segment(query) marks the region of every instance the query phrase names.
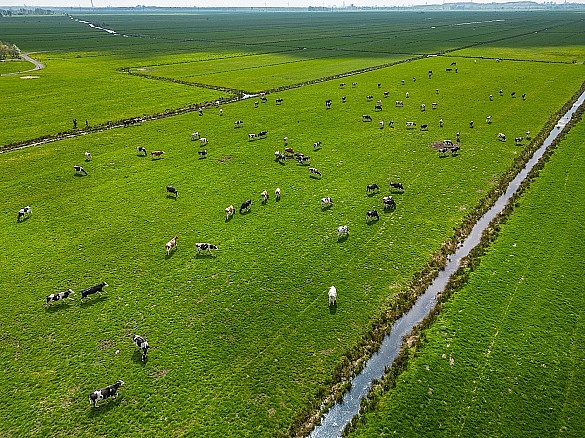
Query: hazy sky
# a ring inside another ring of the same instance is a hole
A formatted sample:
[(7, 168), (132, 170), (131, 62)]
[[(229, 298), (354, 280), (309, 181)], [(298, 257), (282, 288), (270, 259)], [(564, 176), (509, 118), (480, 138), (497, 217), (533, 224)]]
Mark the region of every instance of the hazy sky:
[[(174, 0), (170, 1), (156, 0), (93, 0), (93, 6), (98, 7), (133, 7), (137, 5), (154, 6), (192, 7), (227, 6), (281, 7), (286, 6), (296, 7), (319, 6), (340, 6), (353, 4), (357, 6), (392, 6), (415, 5), (450, 3), (455, 3), (456, 0), (347, 0), (222, 0)], [(12, 6), (43, 7), (56, 6), (91, 7), (91, 0), (0, 0), (0, 6)], [(475, 3), (502, 3), (510, 0), (474, 0)], [(570, 3), (585, 3), (585, 0), (569, 0)], [(535, 0), (540, 4), (543, 0)], [(565, 1), (557, 1), (554, 3), (562, 3)]]

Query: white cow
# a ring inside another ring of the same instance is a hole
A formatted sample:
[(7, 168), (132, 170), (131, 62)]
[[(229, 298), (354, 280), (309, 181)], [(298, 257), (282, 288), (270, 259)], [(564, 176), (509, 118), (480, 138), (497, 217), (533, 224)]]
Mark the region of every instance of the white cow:
[(87, 161), (91, 161), (92, 159), (91, 153), (90, 152), (86, 152), (84, 153), (85, 157), (86, 162)]
[(200, 133), (198, 132), (193, 132), (191, 135), (191, 139), (192, 141), (197, 140), (201, 139), (200, 138)]
[(329, 289), (328, 294), (329, 301), (329, 305), (332, 306), (336, 305), (336, 302), (337, 294), (335, 286), (331, 286)]
[(337, 234), (338, 238), (344, 237), (348, 236), (348, 226), (346, 225), (344, 225), (337, 228)]
[(276, 200), (279, 200), (280, 198), (281, 192), (280, 188), (276, 188), (275, 193)]
[(206, 137), (203, 137), (199, 139), (200, 143), (200, 146), (204, 146), (208, 144), (208, 141)]

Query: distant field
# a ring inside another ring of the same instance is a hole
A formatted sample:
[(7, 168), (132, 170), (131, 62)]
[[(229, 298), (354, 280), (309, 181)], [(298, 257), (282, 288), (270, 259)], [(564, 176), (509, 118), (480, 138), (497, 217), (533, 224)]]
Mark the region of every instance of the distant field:
[(469, 283), (447, 303), (435, 324), (425, 332), (425, 343), (413, 353), (408, 369), (398, 377), (398, 384), (380, 399), (375, 413), (365, 414), (365, 422), (349, 437), (436, 435), (445, 436), (527, 436), (583, 436), (585, 432), (585, 405), (582, 395), (585, 388), (585, 350), (581, 341), (585, 336), (585, 299), (582, 286), (582, 269), (585, 259), (579, 243), (585, 239), (585, 231), (580, 219), (585, 206), (581, 190), (585, 181), (585, 125), (580, 122), (560, 144), (549, 162), (522, 198), (509, 219), (501, 228), (499, 237), (482, 258), (480, 266), (471, 273)]
[[(224, 91), (125, 74), (119, 69), (130, 68), (174, 79), (255, 90), (315, 80), (311, 85), (268, 94), (266, 103), (244, 100), (203, 109), (203, 115), (192, 112), (1, 154), (0, 236), (4, 256), (0, 279), (0, 368), (0, 435), (75, 436), (182, 434), (197, 436), (276, 436), (289, 433), (301, 416), (329, 390), (335, 373), (354, 346), (369, 335), (371, 326), (399, 290), (406, 288), (469, 213), (499, 181), (529, 142), (513, 143), (529, 129), (534, 136), (583, 84), (584, 64), (466, 58), (456, 53), (425, 58), (336, 80), (318, 82), (323, 76), (423, 53), (431, 53), (554, 26), (574, 15), (460, 14), (337, 15), (273, 15), (145, 16), (87, 16), (96, 24), (133, 36), (125, 38), (100, 32), (65, 17), (39, 17), (2, 21), (1, 38), (35, 54), (47, 67), (35, 73), (40, 79), (0, 78), (2, 128), (0, 145), (70, 130), (75, 117), (80, 127), (165, 111), (229, 97)], [(278, 165), (273, 152), (283, 149), (285, 135), (289, 146), (309, 156), (323, 178), (310, 178), (308, 168), (290, 160)], [(120, 379), (125, 381), (117, 401), (100, 402), (100, 409), (89, 408), (89, 392)], [(441, 158), (430, 143), (454, 137), (461, 133), (461, 154)], [(145, 366), (131, 343), (131, 334), (145, 334), (152, 347)], [(103, 296), (80, 303), (79, 290), (101, 281), (110, 283)], [(70, 288), (78, 292), (73, 301), (42, 307), (45, 296)], [(225, 220), (224, 209), (231, 204), (238, 208), (245, 199), (253, 200), (251, 212)], [(189, 139), (195, 130), (209, 139), (207, 159), (199, 159), (200, 144)], [(220, 246), (214, 256), (196, 255), (196, 242), (208, 242)], [(136, 156), (136, 146), (166, 151), (159, 160)], [(334, 283), (339, 293), (337, 309), (328, 309), (326, 291)], [(17, 224), (16, 213), (27, 204), (33, 208), (33, 216)], [(393, 194), (397, 210), (382, 212), (382, 197)], [(177, 234), (177, 251), (165, 257), (164, 244)], [(389, 181), (403, 182), (405, 193), (389, 193)], [(349, 239), (337, 240), (336, 227), (349, 225)], [(365, 211), (376, 208), (381, 220), (366, 223)], [(249, 141), (248, 134), (268, 130), (267, 138)], [(321, 209), (320, 198), (331, 195), (333, 208)], [(368, 196), (365, 185), (377, 182), (381, 191)], [(73, 165), (82, 165), (90, 176), (74, 176)], [(167, 184), (179, 189), (177, 200), (165, 193)], [(271, 197), (265, 206), (260, 203), (260, 191), (267, 189)], [(498, 131), (508, 134), (508, 142), (496, 141)], [(273, 199), (276, 186), (283, 192), (281, 201)], [(94, 160), (84, 162), (84, 151), (91, 151)], [(382, 111), (375, 111), (376, 100), (382, 100)], [(407, 120), (418, 125), (407, 130)]]

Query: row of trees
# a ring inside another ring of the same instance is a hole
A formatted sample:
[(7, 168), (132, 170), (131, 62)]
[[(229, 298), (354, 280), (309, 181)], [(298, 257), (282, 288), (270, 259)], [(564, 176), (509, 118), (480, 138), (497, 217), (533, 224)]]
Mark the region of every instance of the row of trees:
[(20, 50), (16, 45), (0, 41), (0, 60), (2, 60), (10, 58), (18, 58), (20, 55)]

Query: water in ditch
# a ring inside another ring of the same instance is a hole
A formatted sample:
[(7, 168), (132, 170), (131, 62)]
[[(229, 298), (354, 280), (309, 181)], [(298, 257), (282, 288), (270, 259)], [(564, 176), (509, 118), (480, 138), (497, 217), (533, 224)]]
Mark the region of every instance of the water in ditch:
[(351, 382), (351, 388), (345, 395), (340, 403), (336, 403), (324, 416), (320, 425), (315, 427), (310, 435), (311, 438), (332, 437), (339, 437), (345, 427), (359, 411), (361, 399), (366, 396), (373, 380), (379, 379), (383, 376), (385, 368), (390, 366), (399, 353), (403, 337), (410, 334), (413, 327), (420, 323), (430, 312), (436, 304), (437, 295), (443, 291), (450, 278), (458, 269), (462, 258), (466, 257), (479, 242), (483, 232), (489, 224), (504, 208), (525, 179), (530, 171), (559, 134), (575, 112), (585, 100), (584, 92), (568, 111), (557, 122), (555, 126), (540, 148), (534, 153), (525, 166), (509, 184), (504, 194), (500, 196), (491, 208), (477, 222), (468, 236), (453, 255), (449, 256), (445, 267), (421, 296), (417, 300), (413, 307), (395, 322), (390, 332), (383, 340), (378, 351), (369, 359), (364, 368)]

